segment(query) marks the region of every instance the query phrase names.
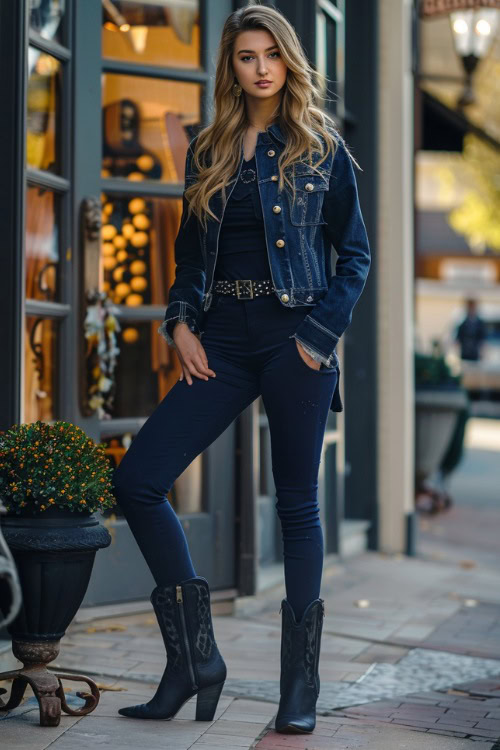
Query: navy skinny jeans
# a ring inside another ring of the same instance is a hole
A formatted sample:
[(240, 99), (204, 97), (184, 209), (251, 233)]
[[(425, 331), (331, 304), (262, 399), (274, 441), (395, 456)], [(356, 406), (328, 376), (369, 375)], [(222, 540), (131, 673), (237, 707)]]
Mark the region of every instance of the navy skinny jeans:
[(205, 380), (193, 376), (192, 386), (184, 379), (173, 386), (137, 434), (114, 474), (116, 499), (158, 585), (169, 585), (195, 576), (184, 530), (166, 496), (176, 479), (198, 455), (212, 443), (250, 403), (262, 395), (270, 427), (273, 472), (277, 501), (275, 506), (280, 519), (283, 541), (286, 594), (298, 621), (309, 603), (320, 596), (324, 549), (317, 494), (319, 466), (326, 422), (337, 378), (337, 370), (322, 365), (320, 370), (313, 369), (301, 357), (292, 333), (312, 307), (285, 308), (274, 294), (243, 301), (231, 296), (215, 294), (210, 309), (206, 312), (201, 340), (207, 355), (209, 366), (217, 375)]

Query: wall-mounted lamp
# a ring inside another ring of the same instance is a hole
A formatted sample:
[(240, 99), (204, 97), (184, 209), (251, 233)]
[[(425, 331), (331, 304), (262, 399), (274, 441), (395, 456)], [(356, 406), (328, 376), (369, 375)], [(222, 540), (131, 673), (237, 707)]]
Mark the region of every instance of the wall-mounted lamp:
[(450, 23), (455, 49), (462, 62), (465, 73), (464, 89), (457, 103), (460, 108), (476, 102), (472, 84), (472, 78), (480, 60), (486, 57), (494, 41), (499, 23), (500, 12), (496, 9), (479, 7), (475, 9), (450, 12)]

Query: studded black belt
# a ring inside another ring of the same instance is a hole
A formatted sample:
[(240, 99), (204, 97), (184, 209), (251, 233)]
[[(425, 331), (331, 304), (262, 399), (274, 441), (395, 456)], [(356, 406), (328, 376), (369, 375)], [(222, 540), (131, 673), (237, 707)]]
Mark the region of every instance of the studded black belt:
[(213, 287), (214, 291), (218, 293), (235, 296), (239, 299), (251, 299), (258, 296), (273, 294), (274, 290), (273, 283), (271, 279), (259, 280), (241, 279), (232, 281), (226, 280), (215, 280)]

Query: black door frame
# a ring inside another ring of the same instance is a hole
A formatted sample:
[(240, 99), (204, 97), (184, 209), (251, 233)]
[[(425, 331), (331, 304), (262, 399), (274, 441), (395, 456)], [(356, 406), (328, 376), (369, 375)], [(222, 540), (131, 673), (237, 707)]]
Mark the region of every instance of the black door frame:
[(0, 216), (3, 229), (2, 246), (0, 250), (0, 334), (0, 347), (4, 355), (3, 365), (0, 369), (0, 386), (3, 397), (0, 401), (0, 430), (8, 429), (18, 418), (21, 406), (21, 372), (22, 318), (21, 301), (24, 295), (22, 272), (22, 249), (24, 245), (24, 211), (25, 115), (26, 85), (25, 74), (26, 24), (25, 1), (14, 3), (0, 3), (0, 38), (1, 70), (0, 83), (1, 99), (4, 103), (3, 115), (0, 119), (0, 161), (2, 178), (0, 182)]

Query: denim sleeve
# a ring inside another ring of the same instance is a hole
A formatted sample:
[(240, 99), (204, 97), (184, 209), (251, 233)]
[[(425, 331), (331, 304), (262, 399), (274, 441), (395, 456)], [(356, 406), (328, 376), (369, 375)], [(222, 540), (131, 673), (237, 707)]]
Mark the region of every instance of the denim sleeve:
[(179, 308), (177, 311), (173, 309), (173, 317), (164, 320), (160, 327), (157, 330), (165, 339), (170, 346), (175, 346), (175, 342), (173, 338), (173, 333), (175, 326), (178, 322), (186, 322), (190, 330), (198, 336), (200, 333), (200, 328), (197, 322), (196, 316), (189, 312), (184, 311), (184, 314)]
[(352, 162), (342, 139), (337, 145), (332, 168), (329, 187), (324, 200), (322, 212), (326, 224), (324, 228), (338, 255), (334, 274), (329, 280), (329, 288), (324, 297), (318, 301), (311, 312), (301, 321), (293, 336), (319, 354), (323, 363), (330, 368), (337, 360), (335, 349), (340, 338), (351, 321), (353, 309), (363, 290), (371, 263), (369, 242), (359, 202), (357, 185)]
[[(186, 322), (191, 330), (196, 334), (200, 333), (200, 317), (202, 313), (199, 302), (203, 295), (205, 283), (205, 267), (198, 220), (193, 213), (187, 220), (188, 202), (183, 191), (183, 207), (179, 230), (175, 241), (174, 252), (176, 266), (174, 282), (168, 291), (168, 303), (162, 325), (158, 329), (158, 333), (162, 335), (171, 346), (175, 345), (172, 335), (176, 322)], [(192, 148), (195, 138), (189, 145), (186, 157), (185, 173), (186, 177), (186, 188), (193, 177), (192, 163), (193, 153)]]

